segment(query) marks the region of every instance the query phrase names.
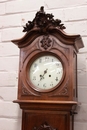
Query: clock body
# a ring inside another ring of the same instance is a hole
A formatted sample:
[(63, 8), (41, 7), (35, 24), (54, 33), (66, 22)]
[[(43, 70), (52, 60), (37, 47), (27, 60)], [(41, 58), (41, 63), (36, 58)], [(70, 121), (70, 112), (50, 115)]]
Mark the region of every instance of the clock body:
[[(77, 100), (77, 80), (75, 76), (77, 75), (77, 69), (76, 71), (77, 63), (76, 65), (77, 60), (77, 56), (76, 51), (72, 45), (67, 45), (67, 46), (55, 36), (51, 34), (52, 35), (43, 35), (39, 36), (33, 40), (31, 44), (20, 49), (20, 60), (19, 80), (18, 95), (18, 99), (27, 99), (27, 100), (31, 99), (35, 98), (33, 99), (39, 100), (39, 98), (42, 100), (60, 100), (58, 101), (66, 100), (71, 101)], [(50, 42), (50, 46), (47, 47), (47, 49), (45, 49), (42, 43), (43, 40), (44, 42), (44, 38), (47, 45), (49, 40)]]
[(22, 130), (30, 130), (28, 129), (37, 130), (74, 130), (73, 121), (73, 117), (77, 103), (78, 92), (77, 85), (77, 54), (79, 50), (79, 49), (83, 47), (83, 43), (81, 39), (80, 35), (69, 35), (67, 34), (63, 31), (64, 27), (60, 20), (54, 20), (52, 14), (45, 14), (45, 13), (42, 6), (40, 11), (36, 13), (35, 19), (31, 22), (28, 23), (24, 29), (27, 33), (20, 39), (16, 40), (12, 40), (12, 42), (18, 46), (20, 50), (19, 70), (18, 83), (18, 98), (14, 102), (19, 104), (21, 109), (23, 110), (22, 117)]

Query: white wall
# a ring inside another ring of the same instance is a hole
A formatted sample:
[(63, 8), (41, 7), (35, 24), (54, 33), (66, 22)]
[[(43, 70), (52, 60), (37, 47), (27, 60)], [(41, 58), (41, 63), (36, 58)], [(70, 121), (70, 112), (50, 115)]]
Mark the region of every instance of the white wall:
[(82, 102), (81, 103), (78, 107), (78, 115), (75, 116), (75, 130), (87, 130), (87, 0), (0, 0), (0, 130), (21, 130), (21, 111), (18, 105), (11, 102), (16, 99), (17, 99), (17, 88), (18, 72), (19, 52), (18, 48), (10, 41), (13, 39), (21, 38), (24, 34), (22, 31), (23, 30), (22, 26), (29, 20), (32, 20), (34, 17), (36, 12), (39, 10), (40, 6), (44, 6), (47, 13), (52, 13), (55, 17), (54, 16), (55, 20), (57, 18), (62, 20), (66, 27), (66, 31), (67, 33), (71, 33), (80, 34), (82, 37), (84, 42), (85, 48), (81, 49), (78, 55), (78, 80), (79, 102)]

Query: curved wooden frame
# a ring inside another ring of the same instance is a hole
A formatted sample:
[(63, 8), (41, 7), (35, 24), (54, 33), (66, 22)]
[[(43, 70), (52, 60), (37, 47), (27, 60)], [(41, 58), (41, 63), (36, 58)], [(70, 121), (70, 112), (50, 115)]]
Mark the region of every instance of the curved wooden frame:
[[(34, 54), (31, 53), (31, 56), (28, 57), (28, 60), (26, 59), (23, 69), (23, 75), (25, 76), (22, 76), (22, 81), (27, 83), (23, 83), (28, 85), (26, 86), (29, 90), (29, 86), (30, 87), (36, 91), (41, 92), (48, 92), (53, 91), (59, 87), (61, 87), (59, 86), (63, 83), (61, 82), (64, 81), (66, 74), (67, 67), (65, 63), (66, 61), (66, 59), (63, 55), (63, 54), (57, 51), (58, 52), (54, 51), (54, 53), (52, 52), (47, 52), (49, 51), (45, 52), (38, 52)], [(28, 72), (31, 65), (33, 61), (39, 57), (40, 56), (42, 55), (53, 55), (59, 59), (62, 63), (63, 67), (63, 75), (61, 80), (56, 86), (52, 88), (47, 90), (43, 90), (39, 88), (37, 88), (33, 85), (28, 77)], [(59, 58), (62, 56), (63, 56), (63, 59)]]

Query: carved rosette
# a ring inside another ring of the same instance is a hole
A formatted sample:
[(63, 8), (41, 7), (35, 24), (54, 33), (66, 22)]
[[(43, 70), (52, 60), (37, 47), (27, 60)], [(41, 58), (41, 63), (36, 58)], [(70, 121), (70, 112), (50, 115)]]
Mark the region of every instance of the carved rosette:
[(46, 50), (51, 47), (52, 40), (51, 40), (47, 34), (46, 36), (44, 35), (40, 42), (41, 43), (41, 47), (45, 49)]
[(43, 122), (45, 123), (41, 124), (41, 126), (37, 127), (39, 128), (35, 127), (34, 126), (33, 130), (57, 130), (59, 129), (55, 129), (49, 125), (48, 124), (47, 122)]

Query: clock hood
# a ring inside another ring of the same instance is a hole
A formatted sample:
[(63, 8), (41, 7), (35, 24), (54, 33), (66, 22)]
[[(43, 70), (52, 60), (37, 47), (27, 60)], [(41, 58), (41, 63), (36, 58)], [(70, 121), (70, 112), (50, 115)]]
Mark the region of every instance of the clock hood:
[(48, 14), (46, 14), (44, 11), (44, 7), (43, 6), (39, 9), (41, 10), (37, 12), (34, 19), (32, 20), (34, 21), (28, 21), (24, 27), (23, 32), (27, 32), (26, 33), (22, 38), (14, 40), (11, 41), (19, 47), (19, 48), (23, 48), (31, 44), (32, 44), (32, 43), (38, 36), (45, 35), (52, 35), (59, 39), (63, 44), (75, 46), (73, 47), (76, 49), (77, 53), (79, 49), (83, 47), (83, 43), (80, 35), (71, 35), (67, 34), (64, 30), (65, 28), (64, 24), (62, 24), (60, 19), (56, 19), (52, 18), (55, 17), (51, 14), (46, 13)]

